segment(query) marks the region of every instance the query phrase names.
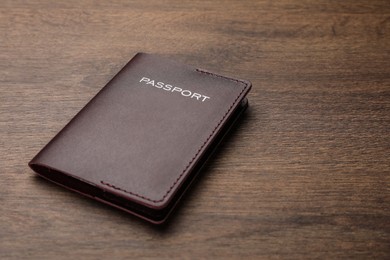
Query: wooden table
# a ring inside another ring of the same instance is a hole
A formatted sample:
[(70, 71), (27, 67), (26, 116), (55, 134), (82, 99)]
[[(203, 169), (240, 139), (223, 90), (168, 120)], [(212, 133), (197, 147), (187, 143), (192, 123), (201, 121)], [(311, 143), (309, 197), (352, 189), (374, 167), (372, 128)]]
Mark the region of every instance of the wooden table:
[[(110, 259), (143, 257), (158, 258), (235, 258), (239, 259), (318, 258), (363, 258), (390, 259), (390, 4), (388, 0), (321, 1), (213, 1), (207, 2), (183, 1), (15, 1), (0, 2), (0, 259), (42, 258), (47, 259)], [(254, 86), (249, 96), (250, 108), (239, 125), (232, 133), (185, 198), (167, 226), (156, 227), (120, 211), (85, 198), (36, 177), (27, 166), (28, 162), (137, 51), (154, 53), (209, 70), (250, 80)]]

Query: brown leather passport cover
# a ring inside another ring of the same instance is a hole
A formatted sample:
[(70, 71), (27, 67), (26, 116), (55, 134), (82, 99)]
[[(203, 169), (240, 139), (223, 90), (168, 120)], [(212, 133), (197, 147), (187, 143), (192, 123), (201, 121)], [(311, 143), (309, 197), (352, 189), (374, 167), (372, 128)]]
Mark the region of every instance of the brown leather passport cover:
[(168, 60), (155, 55), (138, 53), (28, 164), (38, 174), (47, 179), (74, 191), (129, 212), (154, 223), (163, 223), (168, 215), (207, 159), (230, 127), (245, 109), (247, 105), (246, 95), (252, 85), (247, 81), (230, 78)]

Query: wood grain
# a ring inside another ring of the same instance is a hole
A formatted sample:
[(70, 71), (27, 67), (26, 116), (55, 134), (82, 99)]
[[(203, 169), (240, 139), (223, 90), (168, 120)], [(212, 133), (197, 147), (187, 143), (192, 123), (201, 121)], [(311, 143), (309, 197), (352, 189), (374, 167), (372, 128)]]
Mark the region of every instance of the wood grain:
[[(292, 258), (337, 258), (390, 259), (390, 5), (388, 0), (320, 1), (283, 0), (279, 1), (83, 1), (6, 1), (0, 3), (0, 259), (50, 258), (117, 259), (142, 257), (155, 258), (260, 258), (269, 259)], [(249, 96), (250, 109), (185, 198), (169, 223), (162, 227), (155, 227), (119, 211), (82, 197), (40, 179), (27, 167), (27, 163), (137, 51), (156, 53), (199, 67), (252, 81), (253, 89)]]

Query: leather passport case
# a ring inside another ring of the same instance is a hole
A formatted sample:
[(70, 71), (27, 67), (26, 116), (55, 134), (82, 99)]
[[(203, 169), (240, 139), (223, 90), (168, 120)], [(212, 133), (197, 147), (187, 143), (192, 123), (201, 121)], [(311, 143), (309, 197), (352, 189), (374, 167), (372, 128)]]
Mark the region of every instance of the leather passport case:
[(41, 176), (55, 183), (94, 199), (121, 209), (157, 224), (164, 222), (178, 201), (227, 132), (247, 106), (246, 96), (252, 85), (248, 81), (222, 76), (204, 70), (181, 64), (152, 54), (137, 53), (124, 67), (29, 163), (30, 167)]

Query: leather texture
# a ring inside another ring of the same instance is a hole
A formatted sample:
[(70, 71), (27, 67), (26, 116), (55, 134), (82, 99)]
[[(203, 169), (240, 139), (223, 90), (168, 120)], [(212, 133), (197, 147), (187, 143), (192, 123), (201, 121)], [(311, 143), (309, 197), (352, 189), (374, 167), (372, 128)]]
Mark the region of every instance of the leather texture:
[[(51, 180), (50, 171), (64, 174), (98, 189), (151, 209), (158, 210), (166, 208), (172, 201), (182, 184), (201, 161), (202, 156), (212, 145), (216, 137), (250, 90), (251, 84), (247, 81), (226, 77), (178, 63), (152, 54), (138, 53), (29, 163), (30, 167), (39, 173), (43, 169), (50, 170), (44, 177)], [(86, 195), (96, 197), (83, 190)], [(57, 183), (68, 186), (56, 179)], [(77, 187), (72, 189), (77, 191)]]

